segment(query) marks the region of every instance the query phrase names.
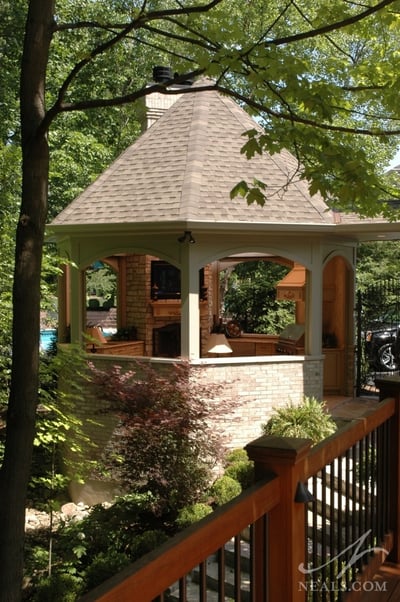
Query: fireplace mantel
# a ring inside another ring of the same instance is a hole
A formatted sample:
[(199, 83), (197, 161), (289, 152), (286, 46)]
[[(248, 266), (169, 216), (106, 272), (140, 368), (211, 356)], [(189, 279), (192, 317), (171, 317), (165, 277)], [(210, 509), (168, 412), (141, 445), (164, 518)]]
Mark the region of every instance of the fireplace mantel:
[[(152, 312), (154, 317), (179, 317), (181, 313), (181, 300), (161, 299), (163, 300), (151, 301)], [(206, 311), (207, 303), (206, 301), (200, 301), (200, 313), (202, 314)]]

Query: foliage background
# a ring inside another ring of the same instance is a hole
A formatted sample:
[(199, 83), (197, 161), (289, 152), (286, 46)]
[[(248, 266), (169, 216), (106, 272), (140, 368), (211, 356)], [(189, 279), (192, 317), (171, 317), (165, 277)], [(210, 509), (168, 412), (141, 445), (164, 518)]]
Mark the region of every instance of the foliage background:
[[(45, 123), (42, 134), (49, 132), (51, 159), (49, 183), (49, 219), (95, 177), (138, 132), (136, 106), (116, 107), (125, 91), (139, 90), (150, 74), (149, 63), (172, 64), (178, 73), (192, 70), (209, 74), (261, 119), (267, 134), (258, 137), (250, 133), (246, 154), (289, 148), (311, 182), (311, 191), (320, 191), (333, 206), (372, 215), (389, 208), (380, 201), (399, 193), (383, 176), (383, 168), (398, 142), (399, 49), (398, 44), (399, 15), (397, 2), (377, 1), (379, 11), (360, 22), (356, 15), (366, 9), (365, 5), (339, 0), (329, 3), (317, 0), (299, 0), (282, 5), (279, 0), (215, 1), (209, 15), (194, 14), (174, 0), (125, 1), (57, 0), (54, 27), (47, 73)], [(52, 11), (51, 3), (3, 0), (0, 10), (0, 140), (7, 178), (2, 180), (2, 196), (8, 209), (1, 213), (1, 224), (4, 228), (4, 256), (0, 257), (5, 276), (0, 291), (5, 310), (1, 361), (4, 367), (2, 386), (7, 387), (10, 356), (9, 327), (10, 281), (13, 266), (12, 251), (20, 186), (19, 70), (27, 7)], [(18, 455), (6, 454), (1, 470), (2, 536), (14, 527), (13, 544), (22, 549), (16, 533), (22, 533), (24, 487), (31, 443), (36, 401), (37, 369), (19, 360), (25, 350), (33, 356), (38, 334), (30, 325), (24, 301), (38, 318), (37, 289), (30, 282), (26, 272), (40, 266), (43, 221), (47, 204), (46, 194), (40, 199), (23, 189), (23, 205), (38, 212), (39, 235), (27, 269), (18, 272), (25, 295), (14, 299), (20, 327), (14, 341), (21, 354), (15, 353), (13, 363), (14, 385), (21, 385), (16, 396), (10, 396), (15, 416), (24, 405), (29, 408), (15, 430), (8, 428), (8, 441), (19, 441)], [(138, 20), (141, 9), (159, 10), (177, 7), (182, 13), (176, 18)], [(133, 19), (138, 26), (105, 53), (95, 50)], [(264, 196), (252, 183), (243, 183), (238, 191), (250, 201), (268, 202), (268, 185)], [(17, 558), (2, 539), (1, 579), (8, 584), (14, 567), (7, 566), (8, 557)], [(20, 98), (24, 116), (38, 116), (27, 97)], [(44, 191), (48, 182), (46, 166), (38, 175)], [(24, 119), (26, 132), (36, 120)], [(46, 286), (54, 282), (54, 274), (44, 279)], [(10, 503), (13, 494), (18, 503), (18, 512)], [(21, 457), (19, 470), (14, 470), (15, 462)], [(19, 574), (11, 579), (18, 588)], [(27, 233), (23, 223), (16, 232)], [(21, 254), (17, 244), (17, 269)], [(46, 37), (35, 40), (46, 45)], [(28, 437), (17, 438), (25, 430)], [(36, 140), (37, 130), (28, 142)], [(16, 572), (23, 565), (19, 558)], [(85, 114), (77, 109), (91, 109)]]

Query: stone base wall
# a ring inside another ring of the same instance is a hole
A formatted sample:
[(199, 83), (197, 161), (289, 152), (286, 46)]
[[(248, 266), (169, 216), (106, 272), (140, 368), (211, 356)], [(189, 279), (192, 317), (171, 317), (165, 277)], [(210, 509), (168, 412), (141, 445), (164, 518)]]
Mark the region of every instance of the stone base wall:
[(216, 405), (222, 401), (231, 405), (231, 411), (215, 421), (215, 427), (223, 434), (225, 443), (228, 448), (244, 447), (248, 442), (262, 435), (262, 425), (266, 423), (274, 409), (285, 406), (289, 403), (300, 404), (305, 396), (313, 396), (322, 401), (322, 359), (297, 360), (295, 357), (280, 361), (278, 357), (262, 359), (254, 358), (238, 358), (236, 363), (232, 359), (227, 363), (216, 363), (194, 367), (195, 373), (200, 382), (220, 385), (218, 396), (213, 400)]
[[(301, 402), (305, 396), (313, 396), (322, 401), (322, 381), (323, 357), (308, 358), (269, 356), (256, 358), (230, 358), (204, 359), (191, 363), (190, 378), (213, 391), (211, 402), (217, 408), (228, 408), (222, 413), (216, 412), (210, 426), (221, 434), (222, 443), (228, 449), (241, 448), (262, 434), (262, 425), (266, 423), (273, 410), (290, 402), (297, 404)], [(76, 416), (82, 420), (84, 431), (97, 446), (88, 450), (93, 459), (106, 447), (118, 422), (117, 416), (104, 412), (105, 404), (87, 383), (82, 383), (83, 391), (79, 396), (76, 407)], [(129, 370), (140, 371), (140, 364), (126, 356), (99, 356), (95, 354), (89, 358), (99, 369), (106, 370), (114, 365), (121, 366), (123, 372)], [(139, 362), (146, 361), (159, 371), (169, 371), (177, 361), (161, 358), (141, 358)], [(71, 493), (71, 497), (74, 502), (92, 503), (93, 495), (92, 486), (85, 487)], [(70, 383), (64, 382), (63, 387), (69, 389)], [(67, 441), (66, 458), (69, 455)]]
[[(290, 403), (299, 404), (305, 396), (313, 396), (322, 401), (322, 381), (323, 361), (322, 357), (301, 359), (296, 356), (282, 358), (278, 356), (255, 358), (223, 358), (199, 360), (191, 364), (192, 375), (201, 385), (216, 386), (216, 393), (212, 400), (218, 408), (223, 402), (229, 409), (222, 418), (218, 417), (212, 425), (223, 434), (224, 442), (228, 448), (244, 447), (247, 443), (261, 435), (261, 426), (266, 422), (275, 408), (284, 406)], [(128, 357), (91, 357), (92, 361), (101, 369), (106, 370), (108, 365), (117, 364), (125, 369), (137, 367)], [(91, 416), (97, 412), (96, 406), (101, 403), (89, 394), (85, 398), (84, 405), (80, 404), (79, 413)], [(162, 358), (143, 359), (161, 370), (167, 370), (178, 360), (170, 360)], [(100, 434), (101, 428), (98, 434), (104, 447), (104, 433)]]

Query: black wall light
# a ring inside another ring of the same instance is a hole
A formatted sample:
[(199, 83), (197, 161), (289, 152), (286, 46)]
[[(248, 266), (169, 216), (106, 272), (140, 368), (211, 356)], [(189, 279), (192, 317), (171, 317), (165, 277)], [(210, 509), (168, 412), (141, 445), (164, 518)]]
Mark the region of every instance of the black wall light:
[(308, 487), (304, 484), (305, 483), (299, 482), (297, 486), (295, 497), (294, 501), (298, 503), (308, 503), (316, 500), (315, 499), (315, 498), (307, 488)]

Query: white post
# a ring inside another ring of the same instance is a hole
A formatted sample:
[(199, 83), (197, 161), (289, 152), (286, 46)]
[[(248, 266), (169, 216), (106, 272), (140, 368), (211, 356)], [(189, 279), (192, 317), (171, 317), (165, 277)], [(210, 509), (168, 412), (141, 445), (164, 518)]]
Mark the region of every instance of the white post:
[(82, 340), (82, 331), (86, 325), (83, 324), (84, 310), (84, 306), (85, 300), (83, 296), (85, 289), (83, 281), (84, 279), (84, 272), (77, 268), (71, 266), (70, 275), (70, 287), (71, 311), (70, 315), (71, 321), (70, 327), (71, 333), (71, 343), (80, 343)]
[(195, 245), (186, 241), (181, 243), (181, 357), (190, 360), (200, 358), (200, 323), (199, 300), (199, 271), (197, 264), (194, 260), (195, 250)]
[(313, 264), (311, 269), (307, 273), (306, 300), (306, 339), (305, 343), (306, 353), (310, 355), (321, 355), (322, 351), (322, 311), (323, 289), (322, 259), (321, 252), (319, 247), (314, 246), (313, 253)]

